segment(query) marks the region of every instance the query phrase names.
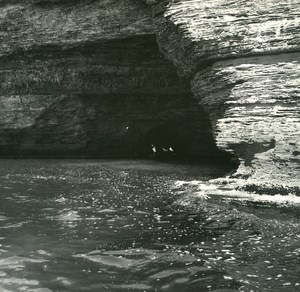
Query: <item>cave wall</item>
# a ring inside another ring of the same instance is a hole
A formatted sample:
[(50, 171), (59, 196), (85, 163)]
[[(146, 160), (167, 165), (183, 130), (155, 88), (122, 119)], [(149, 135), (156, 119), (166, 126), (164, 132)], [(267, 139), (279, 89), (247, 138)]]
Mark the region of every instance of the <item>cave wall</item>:
[(232, 186), (262, 193), (300, 193), (299, 183), (300, 175), (300, 93), (299, 89), (300, 81), (300, 37), (299, 0), (283, 1), (271, 0), (261, 1), (251, 0), (247, 1), (239, 0), (229, 1), (223, 0), (161, 1), (144, 0), (151, 8), (155, 21), (160, 49), (168, 59), (172, 61), (181, 75), (190, 79), (194, 97), (209, 115), (215, 140), (219, 148), (236, 155), (240, 162), (239, 168), (232, 177)]
[[(151, 143), (162, 148), (176, 145), (178, 151), (184, 156), (214, 157), (220, 155), (216, 148), (239, 157), (240, 167), (231, 178), (240, 179), (244, 188), (259, 190), (272, 190), (274, 186), (282, 186), (291, 191), (299, 190), (299, 72), (300, 33), (299, 8), (300, 0), (279, 1), (209, 0), (140, 0), (81, 0), (24, 0), (1, 1), (0, 10), (0, 35), (2, 43), (0, 50), (0, 156), (49, 156), (147, 157), (151, 152)], [(169, 146), (167, 140), (173, 141)]]
[[(210, 155), (217, 149), (214, 145), (208, 116), (192, 98), (189, 83), (179, 78), (173, 65), (160, 53), (157, 45), (152, 16), (147, 6), (138, 0), (79, 0), (34, 0), (16, 1), (2, 1), (0, 7), (0, 85), (0, 156), (101, 157), (147, 157), (152, 153), (151, 144), (155, 143), (157, 148), (172, 147), (184, 156)], [(172, 145), (167, 144), (162, 134), (174, 133), (172, 137)], [(202, 141), (208, 141), (213, 147), (204, 147)], [(163, 132), (155, 136), (155, 129)], [(185, 141), (184, 147), (179, 144)]]
[(299, 88), (300, 80), (300, 74), (299, 53), (292, 53), (260, 57), (238, 58), (234, 60), (220, 61), (204, 70), (198, 72), (192, 81), (195, 94), (210, 113), (217, 144), (220, 148), (230, 151), (240, 158), (241, 164), (236, 176), (247, 179), (247, 185), (259, 184), (261, 189), (273, 188), (273, 185), (295, 188), (299, 186), (300, 155), (300, 92)]

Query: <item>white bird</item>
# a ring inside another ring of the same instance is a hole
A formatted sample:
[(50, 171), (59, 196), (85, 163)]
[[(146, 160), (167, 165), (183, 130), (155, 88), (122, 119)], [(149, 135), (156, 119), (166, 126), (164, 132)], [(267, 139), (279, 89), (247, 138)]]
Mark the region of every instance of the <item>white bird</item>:
[(157, 151), (155, 146), (153, 145), (151, 145), (153, 153), (156, 153)]

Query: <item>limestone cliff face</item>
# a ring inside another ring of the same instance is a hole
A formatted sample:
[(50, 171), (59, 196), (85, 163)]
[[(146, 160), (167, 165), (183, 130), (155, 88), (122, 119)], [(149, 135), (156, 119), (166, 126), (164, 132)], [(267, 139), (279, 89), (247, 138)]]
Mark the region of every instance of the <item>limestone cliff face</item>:
[[(77, 1), (65, 0), (45, 0), (19, 1), (2, 1), (0, 9), (0, 36), (1, 40), (0, 57), (0, 156), (38, 156), (147, 157), (151, 152), (151, 145), (155, 144), (158, 149), (176, 148), (177, 154), (192, 156), (199, 155), (203, 153), (208, 155), (215, 150), (208, 117), (192, 98), (188, 82), (180, 80), (172, 64), (166, 61), (157, 47), (151, 13), (146, 5), (136, 0), (104, 0), (100, 1), (84, 0)], [(213, 147), (202, 147), (201, 139), (208, 141)]]
[(299, 193), (300, 131), (299, 89), (300, 81), (300, 41), (299, 0), (280, 1), (228, 0), (104, 0), (100, 1), (86, 0), (34, 0), (20, 1), (1, 1), (0, 12), (0, 35), (1, 39), (0, 58), (0, 155), (107, 156), (126, 156), (145, 157), (151, 153), (151, 144), (161, 149), (176, 148), (176, 153), (185, 156), (198, 156), (211, 157), (223, 155), (217, 149), (233, 154), (240, 160), (240, 166), (232, 178), (245, 189), (263, 192), (273, 192), (274, 188), (284, 187), (285, 192)]
[(215, 140), (219, 148), (235, 154), (242, 163), (234, 176), (238, 187), (263, 193), (290, 192), (299, 194), (300, 164), (300, 72), (300, 41), (299, 0), (285, 1), (268, 0), (264, 1), (219, 0), (207, 1), (198, 0), (188, 1), (146, 1), (151, 6), (156, 20), (158, 39), (161, 50), (176, 66), (180, 74), (190, 79), (194, 96), (209, 114)]

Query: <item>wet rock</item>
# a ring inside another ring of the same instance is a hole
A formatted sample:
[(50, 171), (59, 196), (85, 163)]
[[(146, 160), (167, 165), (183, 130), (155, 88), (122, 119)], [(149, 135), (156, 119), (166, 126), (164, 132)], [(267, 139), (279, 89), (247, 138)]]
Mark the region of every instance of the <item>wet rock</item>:
[[(209, 115), (215, 140), (219, 148), (235, 154), (241, 163), (234, 177), (240, 179), (236, 186), (246, 189), (251, 185), (252, 191), (264, 190), (264, 193), (280, 193), (284, 189), (284, 194), (292, 193), (299, 194), (299, 159), (298, 154), (300, 145), (299, 74), (300, 46), (299, 23), (297, 13), (300, 1), (280, 1), (268, 0), (263, 2), (234, 0), (230, 2), (224, 0), (212, 1), (180, 1), (168, 1), (168, 5), (164, 6), (165, 11), (163, 16), (155, 15), (156, 29), (161, 50), (176, 66), (180, 74), (191, 79), (193, 94)], [(164, 3), (164, 1), (155, 2), (151, 7)]]
[(291, 160), (300, 145), (300, 105), (298, 97), (300, 93), (297, 85), (300, 81), (299, 68), (300, 53), (291, 53), (272, 56), (260, 56), (217, 62), (210, 67), (197, 73), (193, 81), (193, 92), (210, 114), (217, 144), (221, 148), (232, 152), (240, 158), (241, 164), (238, 173), (245, 175), (247, 172), (250, 177), (249, 184), (273, 184), (272, 188), (283, 184), (290, 187), (295, 187), (299, 185), (299, 176), (298, 172), (299, 162)]

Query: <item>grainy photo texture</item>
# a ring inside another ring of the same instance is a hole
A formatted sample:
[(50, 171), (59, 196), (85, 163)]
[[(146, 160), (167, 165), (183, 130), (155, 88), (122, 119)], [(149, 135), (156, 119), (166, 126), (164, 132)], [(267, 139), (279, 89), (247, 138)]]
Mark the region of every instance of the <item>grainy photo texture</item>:
[(241, 292), (300, 292), (300, 0), (0, 0), (0, 292)]

